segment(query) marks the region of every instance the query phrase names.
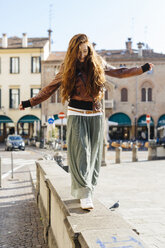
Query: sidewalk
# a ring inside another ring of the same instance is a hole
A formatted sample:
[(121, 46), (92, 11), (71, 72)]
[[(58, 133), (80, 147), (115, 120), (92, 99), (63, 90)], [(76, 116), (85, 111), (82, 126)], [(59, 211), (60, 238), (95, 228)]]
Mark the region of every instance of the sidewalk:
[(36, 204), (31, 182), (29, 170), (29, 166), (25, 166), (17, 170), (14, 174), (14, 181), (7, 178), (3, 181), (3, 186), (0, 190), (0, 248), (28, 248), (32, 247), (37, 248), (47, 248), (43, 238), (43, 228), (41, 220), (39, 211)]
[(140, 162), (131, 162), (130, 153), (123, 153), (123, 162), (120, 164), (115, 164), (112, 160), (114, 154), (110, 152), (107, 156), (107, 166), (101, 168), (101, 170), (98, 185), (95, 191), (95, 197), (98, 199), (108, 208), (119, 200), (120, 207), (116, 210), (133, 228), (137, 230), (141, 239), (151, 248), (165, 248), (165, 197), (164, 199), (165, 191), (165, 181), (164, 177), (165, 173), (165, 160), (145, 161), (143, 159), (145, 154), (139, 157)]

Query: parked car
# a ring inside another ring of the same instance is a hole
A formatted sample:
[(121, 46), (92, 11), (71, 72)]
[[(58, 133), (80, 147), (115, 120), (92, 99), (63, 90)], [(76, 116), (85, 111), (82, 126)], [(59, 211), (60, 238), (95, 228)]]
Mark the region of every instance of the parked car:
[(8, 136), (5, 142), (5, 150), (9, 151), (10, 149), (10, 151), (16, 149), (25, 150), (25, 143), (20, 135), (8, 135)]

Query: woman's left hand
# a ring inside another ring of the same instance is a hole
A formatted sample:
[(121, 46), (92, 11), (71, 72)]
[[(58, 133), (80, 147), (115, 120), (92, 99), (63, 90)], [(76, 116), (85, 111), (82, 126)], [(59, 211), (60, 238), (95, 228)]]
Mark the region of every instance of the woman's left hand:
[(149, 62), (150, 68), (149, 70), (152, 70), (154, 66), (154, 64), (150, 63)]

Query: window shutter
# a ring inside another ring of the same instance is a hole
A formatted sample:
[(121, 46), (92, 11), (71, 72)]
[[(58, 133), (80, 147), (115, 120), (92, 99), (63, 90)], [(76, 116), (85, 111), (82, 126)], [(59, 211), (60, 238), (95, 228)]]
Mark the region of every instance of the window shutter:
[(33, 73), (33, 57), (31, 57), (31, 73)]
[(12, 73), (12, 57), (10, 57), (10, 73)]
[(18, 89), (18, 102), (20, 105), (20, 89)]
[(152, 88), (148, 88), (148, 101), (152, 101)]
[(106, 101), (107, 99), (108, 101), (108, 90), (106, 88), (105, 93), (104, 97)]
[(142, 88), (141, 93), (141, 100), (142, 102), (146, 102), (146, 89), (144, 88)]
[(41, 57), (39, 57), (39, 71), (41, 74)]
[(9, 108), (12, 108), (12, 89), (9, 89)]
[[(41, 108), (41, 102), (39, 105), (39, 108)], [(39, 88), (39, 92), (41, 89), (42, 88)]]
[(18, 56), (18, 73), (20, 73), (20, 58)]
[(1, 107), (1, 88), (0, 90), (0, 109)]
[(31, 87), (31, 99), (33, 96), (33, 89)]
[(127, 102), (128, 100), (128, 92), (126, 88), (122, 88), (121, 91), (121, 101), (123, 102)]

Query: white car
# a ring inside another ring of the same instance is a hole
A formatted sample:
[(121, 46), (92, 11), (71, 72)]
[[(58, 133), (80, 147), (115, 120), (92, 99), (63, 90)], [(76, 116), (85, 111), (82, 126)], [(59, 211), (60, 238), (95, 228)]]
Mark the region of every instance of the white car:
[(10, 149), (10, 151), (16, 149), (25, 150), (25, 143), (20, 135), (8, 135), (8, 136), (5, 142), (5, 150), (9, 151)]

